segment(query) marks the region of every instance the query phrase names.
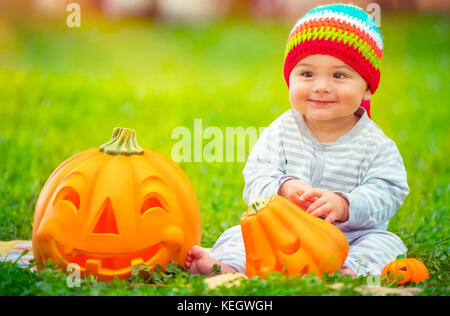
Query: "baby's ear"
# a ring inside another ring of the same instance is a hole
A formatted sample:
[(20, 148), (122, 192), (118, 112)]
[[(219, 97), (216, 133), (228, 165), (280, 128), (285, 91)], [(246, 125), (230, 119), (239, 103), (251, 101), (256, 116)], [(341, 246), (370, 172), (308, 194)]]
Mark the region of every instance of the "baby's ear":
[(369, 87), (367, 87), (366, 91), (365, 91), (363, 96), (363, 100), (370, 100), (370, 99), (372, 95), (372, 94)]

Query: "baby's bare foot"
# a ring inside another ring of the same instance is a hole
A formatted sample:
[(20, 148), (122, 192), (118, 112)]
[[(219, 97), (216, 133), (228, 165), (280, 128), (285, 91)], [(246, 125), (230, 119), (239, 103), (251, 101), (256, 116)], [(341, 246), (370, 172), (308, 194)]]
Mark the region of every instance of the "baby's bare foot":
[(233, 268), (211, 257), (208, 253), (197, 246), (193, 246), (193, 248), (189, 252), (186, 259), (186, 267), (190, 269), (191, 273), (194, 274), (211, 275), (214, 271), (214, 267), (213, 269), (214, 264), (221, 266), (221, 273), (236, 272)]
[(344, 267), (340, 269), (341, 275), (349, 275), (353, 278), (357, 278), (357, 276), (355, 272), (348, 268)]

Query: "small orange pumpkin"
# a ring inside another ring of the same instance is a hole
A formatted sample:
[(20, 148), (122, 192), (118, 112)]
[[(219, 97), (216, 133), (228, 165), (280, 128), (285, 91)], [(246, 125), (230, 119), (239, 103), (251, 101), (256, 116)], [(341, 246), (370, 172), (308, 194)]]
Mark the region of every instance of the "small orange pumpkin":
[(347, 257), (349, 245), (345, 235), (333, 225), (319, 218), (309, 214), (282, 196), (274, 195), (258, 200), (250, 205), (248, 211), (241, 216), (241, 225), (246, 254), (246, 272), (249, 277), (256, 275), (264, 277), (269, 273), (275, 271), (283, 271), (288, 275), (314, 273), (321, 278), (324, 272), (333, 273), (339, 270)]
[(35, 209), (33, 233), (33, 250), (36, 261), (44, 263), (48, 258), (54, 262), (61, 260), (60, 267), (64, 268), (68, 263), (78, 263), (82, 275), (93, 274), (101, 280), (111, 280), (116, 276), (120, 278), (130, 277), (132, 266), (143, 264), (154, 266), (158, 264), (164, 267), (173, 260), (183, 266), (187, 254), (193, 245), (200, 243), (201, 231), (200, 212), (194, 190), (188, 178), (177, 164), (165, 156), (157, 152), (145, 150), (138, 146), (134, 131), (123, 128), (115, 128), (112, 140), (98, 148), (88, 149), (66, 160), (53, 172), (42, 189)]
[(397, 285), (402, 285), (414, 282), (418, 283), (423, 281), (429, 278), (429, 273), (426, 267), (422, 262), (415, 258), (399, 258), (389, 263), (383, 268), (381, 276), (386, 277), (389, 282), (397, 281)]

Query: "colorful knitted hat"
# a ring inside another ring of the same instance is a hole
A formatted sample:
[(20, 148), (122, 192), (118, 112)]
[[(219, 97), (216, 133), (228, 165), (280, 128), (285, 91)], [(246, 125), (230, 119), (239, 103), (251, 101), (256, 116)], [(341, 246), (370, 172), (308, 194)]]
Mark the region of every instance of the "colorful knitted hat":
[[(383, 50), (382, 37), (373, 19), (363, 10), (357, 6), (345, 4), (333, 4), (314, 8), (304, 15), (296, 24), (290, 33), (285, 53), (284, 74), (286, 82), (289, 88), (289, 77), (292, 70), (297, 63), (306, 56), (314, 54), (327, 54), (339, 58), (358, 72), (367, 82), (372, 94), (377, 90), (380, 78), (380, 68)], [(361, 104), (366, 110), (370, 118), (370, 102), (364, 100)]]

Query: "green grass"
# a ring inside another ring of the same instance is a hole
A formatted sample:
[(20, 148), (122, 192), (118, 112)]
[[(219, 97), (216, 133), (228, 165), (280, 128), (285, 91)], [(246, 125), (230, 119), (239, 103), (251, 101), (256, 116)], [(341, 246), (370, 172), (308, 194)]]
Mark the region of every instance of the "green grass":
[[(86, 19), (81, 29), (68, 29), (62, 21), (51, 23), (39, 20), (32, 22), (16, 22), (0, 34), (0, 240), (31, 239), (34, 207), (40, 191), (47, 178), (60, 163), (72, 155), (88, 148), (97, 147), (108, 140), (115, 125), (136, 129), (139, 143), (142, 147), (158, 151), (170, 157), (172, 146), (177, 142), (169, 137), (174, 127), (185, 126), (193, 131), (194, 118), (202, 118), (203, 128), (216, 125), (225, 133), (225, 127), (255, 127), (266, 126), (290, 107), (282, 72), (284, 45), (293, 22), (254, 22), (242, 20), (192, 26), (156, 24), (142, 21), (108, 22), (96, 19)], [(422, 295), (448, 295), (449, 280), (448, 247), (450, 204), (449, 133), (450, 105), (448, 99), (450, 76), (449, 71), (450, 24), (448, 16), (386, 16), (381, 27), (385, 46), (380, 87), (372, 100), (372, 118), (399, 147), (407, 170), (410, 193), (404, 204), (390, 221), (389, 230), (399, 235), (408, 247), (408, 254), (422, 260), (430, 270), (430, 280), (420, 286), (424, 288)], [(167, 288), (138, 287), (127, 289), (125, 280), (107, 284), (90, 280), (90, 285), (68, 290), (64, 277), (54, 273), (35, 274), (8, 264), (0, 264), (0, 294), (55, 295), (63, 294), (188, 295), (194, 294), (233, 295), (295, 295), (302, 294), (357, 295), (353, 287), (366, 283), (365, 279), (350, 280), (333, 276), (324, 283), (314, 278), (287, 280), (275, 275), (270, 280), (252, 279), (229, 289), (208, 290), (203, 284), (202, 277), (193, 277), (194, 281), (186, 284), (179, 280)], [(210, 247), (225, 229), (238, 224), (246, 206), (242, 198), (244, 163), (183, 163), (181, 165), (192, 182), (201, 208), (202, 230), (202, 246)], [(345, 282), (344, 289), (334, 290), (324, 286), (328, 283)]]

